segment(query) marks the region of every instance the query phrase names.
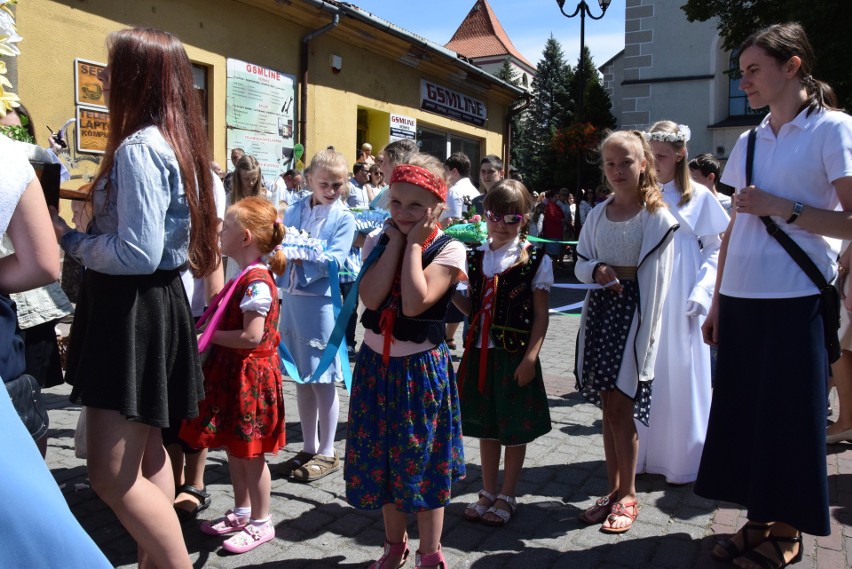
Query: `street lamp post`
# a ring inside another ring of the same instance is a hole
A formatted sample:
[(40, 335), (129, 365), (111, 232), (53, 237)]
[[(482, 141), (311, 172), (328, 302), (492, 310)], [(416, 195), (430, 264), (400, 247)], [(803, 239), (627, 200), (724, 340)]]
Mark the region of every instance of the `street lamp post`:
[[(581, 122), (583, 117), (584, 81), (584, 54), (585, 40), (584, 36), (585, 26), (585, 16), (587, 15), (594, 20), (600, 20), (605, 14), (612, 0), (597, 0), (602, 11), (600, 15), (596, 16), (591, 13), (590, 8), (585, 0), (581, 0), (573, 13), (569, 14), (564, 11), (565, 0), (556, 0), (562, 14), (568, 18), (573, 18), (579, 14), (581, 22), (580, 43), (580, 54), (578, 68), (578, 101), (577, 112), (575, 122)], [(580, 158), (578, 155), (577, 162), (577, 174), (576, 191), (580, 192), (581, 172), (581, 165)]]

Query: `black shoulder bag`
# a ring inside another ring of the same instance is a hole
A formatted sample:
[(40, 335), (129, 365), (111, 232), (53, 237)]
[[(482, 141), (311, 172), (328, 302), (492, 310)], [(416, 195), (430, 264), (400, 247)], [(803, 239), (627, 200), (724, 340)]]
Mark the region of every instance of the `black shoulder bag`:
[[(840, 346), (838, 336), (838, 330), (840, 326), (840, 313), (841, 303), (839, 293), (836, 287), (826, 281), (821, 272), (807, 254), (768, 216), (759, 216), (764, 224), (768, 233), (777, 241), (812, 281), (820, 292), (822, 302), (821, 306), (824, 331), (825, 345), (830, 364), (838, 360), (840, 356)], [(756, 129), (752, 129), (749, 133), (748, 138), (746, 164), (746, 185), (751, 185), (753, 168), (754, 150), (756, 138)]]

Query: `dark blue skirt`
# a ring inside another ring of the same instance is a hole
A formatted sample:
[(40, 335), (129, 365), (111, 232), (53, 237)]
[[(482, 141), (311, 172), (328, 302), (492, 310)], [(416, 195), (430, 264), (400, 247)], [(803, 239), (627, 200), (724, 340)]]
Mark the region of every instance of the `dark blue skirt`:
[(823, 536), (830, 534), (826, 458), (826, 380), (828, 371), (819, 296), (784, 299), (748, 299), (720, 296), (718, 361), (707, 435), (695, 488), (696, 494), (707, 498), (740, 504), (746, 508), (748, 519), (758, 522), (782, 521), (808, 534)]
[(452, 483), (465, 476), (465, 469), (458, 395), (450, 354), (444, 342), (433, 349), (405, 357), (390, 358), (388, 366), (383, 365), (382, 356), (363, 343), (356, 360), (350, 402), (344, 474), (347, 501), (357, 509), (377, 509), (392, 503), (400, 511), (413, 513), (445, 507), (450, 503)]

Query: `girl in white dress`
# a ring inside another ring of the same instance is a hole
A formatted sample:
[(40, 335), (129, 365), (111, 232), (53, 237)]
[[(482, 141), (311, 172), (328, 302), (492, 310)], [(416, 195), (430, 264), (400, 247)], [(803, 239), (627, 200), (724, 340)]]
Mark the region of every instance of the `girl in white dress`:
[(663, 198), (680, 225), (674, 239), (673, 279), (663, 310), (661, 333), (654, 378), (654, 401), (647, 426), (637, 423), (639, 438), (639, 451), (637, 471), (664, 475), (670, 484), (683, 484), (695, 481), (703, 447), (711, 401), (710, 348), (703, 342), (701, 328), (710, 305), (715, 284), (717, 259), (721, 242), (720, 235), (727, 228), (729, 217), (710, 190), (690, 179), (687, 155), (688, 127), (669, 121), (661, 121), (654, 124), (647, 135), (655, 159), (657, 179), (662, 186)]

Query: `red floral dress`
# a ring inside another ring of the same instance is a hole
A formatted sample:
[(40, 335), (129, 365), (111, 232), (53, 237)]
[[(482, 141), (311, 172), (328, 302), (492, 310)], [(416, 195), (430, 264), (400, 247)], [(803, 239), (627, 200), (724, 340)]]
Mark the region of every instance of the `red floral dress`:
[(199, 417), (183, 422), (179, 436), (194, 448), (212, 448), (225, 447), (231, 455), (241, 458), (252, 458), (267, 453), (274, 453), (285, 444), (285, 418), (281, 374), (277, 348), (279, 341), (277, 326), (279, 311), (276, 289), (269, 270), (258, 267), (249, 270), (238, 282), (221, 319), (219, 329), (224, 330), (243, 329), (243, 313), (239, 305), (245, 296), (251, 296), (254, 283), (263, 282), (270, 288), (273, 299), (265, 319), (263, 339), (254, 349), (233, 349), (213, 344), (203, 368), (205, 379), (204, 386), (206, 397), (199, 404)]

